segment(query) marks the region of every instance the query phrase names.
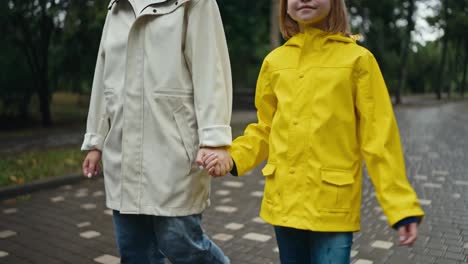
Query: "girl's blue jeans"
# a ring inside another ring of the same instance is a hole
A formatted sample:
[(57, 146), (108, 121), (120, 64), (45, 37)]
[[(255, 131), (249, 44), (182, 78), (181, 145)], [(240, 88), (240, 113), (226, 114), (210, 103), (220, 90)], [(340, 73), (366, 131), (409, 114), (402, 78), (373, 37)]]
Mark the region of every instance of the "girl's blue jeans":
[(316, 232), (291, 228), (275, 226), (275, 232), (280, 255), (281, 264), (350, 264), (350, 255), (353, 238), (353, 234), (350, 232)]
[(210, 240), (203, 232), (201, 225), (201, 214), (178, 217), (169, 217), (142, 215), (122, 214), (114, 210), (113, 213), (113, 219), (117, 242), (122, 264), (165, 264), (166, 257), (173, 264), (230, 264), (229, 260), (223, 253), (219, 247)]

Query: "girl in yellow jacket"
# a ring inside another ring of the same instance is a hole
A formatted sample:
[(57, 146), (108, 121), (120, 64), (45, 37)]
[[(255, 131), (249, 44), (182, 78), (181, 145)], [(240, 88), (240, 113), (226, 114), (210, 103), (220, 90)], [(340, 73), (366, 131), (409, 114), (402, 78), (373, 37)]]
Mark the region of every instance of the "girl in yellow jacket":
[(360, 229), (360, 215), (363, 159), (376, 191), (377, 198), (382, 207), (390, 225), (398, 230), (401, 245), (410, 245), (417, 239), (417, 224), (424, 214), (420, 207), (417, 197), (407, 180), (398, 129), (387, 89), (375, 58), (368, 50), (356, 44), (350, 36), (344, 0), (281, 0), (280, 16), (282, 34), (288, 41), (282, 46), (271, 52), (264, 60), (258, 80), (255, 102), (258, 113), (258, 122), (249, 125), (242, 136), (236, 139), (225, 154), (208, 154), (198, 161), (207, 168), (212, 176), (221, 176), (229, 170), (235, 175), (242, 175), (267, 159), (267, 164), (262, 170), (266, 182), (260, 215), (266, 222), (274, 225), (282, 263), (349, 263), (352, 233)]

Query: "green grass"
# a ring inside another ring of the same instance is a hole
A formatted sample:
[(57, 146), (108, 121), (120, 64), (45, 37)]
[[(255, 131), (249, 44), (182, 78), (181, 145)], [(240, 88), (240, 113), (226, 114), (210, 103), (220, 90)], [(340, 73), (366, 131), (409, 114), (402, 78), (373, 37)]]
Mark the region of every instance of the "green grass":
[(80, 151), (78, 147), (69, 148), (33, 151), (22, 153), (12, 157), (2, 157), (0, 160), (0, 187), (23, 184), (24, 182), (28, 182), (34, 180), (60, 176), (76, 173), (80, 173), (81, 169), (81, 164), (84, 157), (84, 153)]

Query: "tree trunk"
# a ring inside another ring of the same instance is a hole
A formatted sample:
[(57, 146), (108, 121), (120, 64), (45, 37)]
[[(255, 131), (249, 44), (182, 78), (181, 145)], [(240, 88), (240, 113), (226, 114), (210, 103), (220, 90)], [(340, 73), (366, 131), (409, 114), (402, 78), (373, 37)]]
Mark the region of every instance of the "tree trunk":
[(409, 46), (411, 42), (411, 33), (414, 28), (413, 13), (414, 15), (414, 0), (409, 0), (409, 5), (408, 7), (406, 21), (407, 19), (407, 25), (403, 39), (402, 44), (400, 58), (400, 76), (395, 94), (395, 104), (401, 104), (401, 94), (404, 89), (406, 84), (407, 72), (407, 63), (409, 50)]
[(50, 108), (50, 92), (47, 84), (48, 82), (47, 77), (43, 77), (43, 79), (40, 84), (38, 88), (38, 94), (40, 105), (40, 109), (42, 121), (42, 125), (45, 127), (49, 127), (53, 124), (52, 123)]
[(460, 87), (460, 94), (463, 99), (464, 95), (464, 94), (467, 83), (467, 79), (468, 61), (468, 40), (465, 39), (465, 52), (464, 65), (463, 74), (462, 83)]
[(442, 50), (442, 54), (439, 71), (438, 70), (438, 75), (435, 88), (436, 92), (436, 96), (439, 101), (442, 97), (441, 92), (442, 91), (442, 87), (444, 84), (444, 77), (443, 79), (446, 61), (448, 44), (449, 37), (448, 36), (448, 21), (447, 23), (448, 17), (448, 0), (444, 0), (443, 5), (444, 5), (443, 10), (444, 8), (444, 18), (446, 25), (444, 29), (443, 44)]
[(48, 62), (49, 62), (48, 58), (50, 42), (53, 28), (53, 23), (52, 18), (47, 15), (46, 6), (46, 0), (41, 5), (42, 12), (41, 27), (41, 53), (42, 57), (40, 58), (39, 81), (38, 93), (40, 102), (40, 110), (42, 118), (42, 125), (45, 127), (50, 127), (52, 123), (50, 107), (51, 100), (51, 91), (49, 85), (49, 80), (48, 73), (49, 75)]
[(280, 46), (280, 42), (279, 21), (279, 0), (271, 0), (270, 22), (270, 46), (271, 50), (275, 49), (276, 47)]
[(19, 115), (21, 119), (22, 120), (29, 120), (30, 118), (29, 111), (29, 107), (32, 95), (28, 90), (22, 99), (19, 106), (18, 105)]

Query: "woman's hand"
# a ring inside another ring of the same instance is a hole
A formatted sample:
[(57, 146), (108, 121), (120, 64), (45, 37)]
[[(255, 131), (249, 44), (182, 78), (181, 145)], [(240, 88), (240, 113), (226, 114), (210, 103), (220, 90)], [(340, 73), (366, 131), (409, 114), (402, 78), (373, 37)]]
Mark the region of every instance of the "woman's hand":
[(87, 154), (82, 167), (84, 176), (90, 178), (93, 176), (97, 175), (101, 170), (99, 163), (101, 159), (101, 151), (97, 150), (90, 150)]

